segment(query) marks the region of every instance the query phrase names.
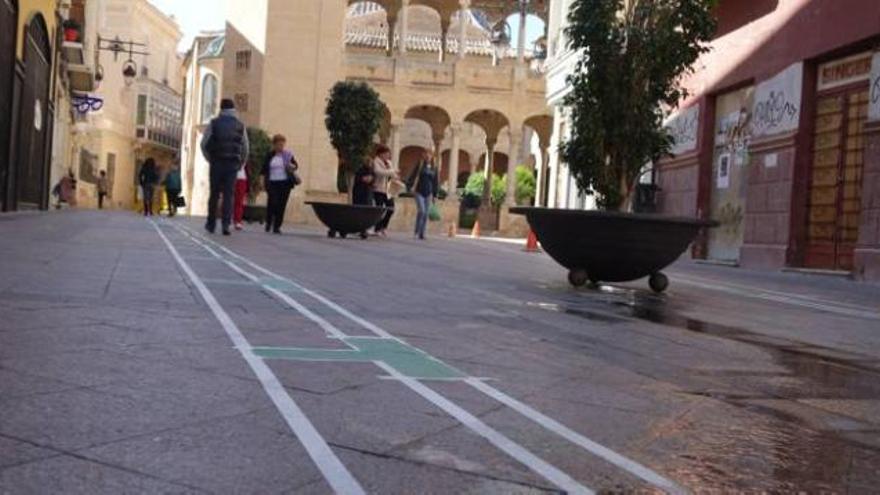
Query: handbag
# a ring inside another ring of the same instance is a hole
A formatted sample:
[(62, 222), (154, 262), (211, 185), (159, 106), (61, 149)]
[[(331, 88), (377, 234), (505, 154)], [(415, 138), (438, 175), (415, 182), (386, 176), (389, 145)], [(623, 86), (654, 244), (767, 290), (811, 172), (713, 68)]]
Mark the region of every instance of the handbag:
[(185, 208), (186, 206), (186, 201), (184, 197), (182, 196), (177, 196), (174, 200), (175, 206), (178, 208)]
[(288, 176), (294, 186), (299, 186), (302, 182), (302, 181), (297, 172), (298, 168), (299, 168), (298, 164), (294, 160), (292, 156), (290, 162), (285, 167)]
[(436, 204), (432, 202), (429, 208), (428, 215), (429, 220), (435, 222), (440, 221), (442, 217), (439, 208)]

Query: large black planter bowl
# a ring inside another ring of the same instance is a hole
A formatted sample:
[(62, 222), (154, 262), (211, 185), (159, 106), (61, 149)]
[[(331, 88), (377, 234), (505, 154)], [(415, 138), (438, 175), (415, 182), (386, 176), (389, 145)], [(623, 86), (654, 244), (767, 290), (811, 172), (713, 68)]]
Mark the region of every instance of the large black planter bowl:
[(659, 293), (665, 291), (668, 286), (668, 279), (661, 271), (676, 261), (684, 252), (702, 229), (715, 226), (715, 223), (690, 218), (643, 214), (522, 207), (510, 208), (510, 213), (525, 215), (529, 224), (546, 252), (556, 261), (569, 270), (569, 282), (575, 286), (582, 286), (589, 282), (626, 282), (648, 277), (651, 289)]
[(266, 206), (258, 205), (245, 205), (243, 215), (243, 221), (250, 223), (264, 223), (266, 218), (267, 210)]
[(360, 234), (362, 238), (367, 239), (366, 232), (380, 221), (389, 209), (384, 207), (318, 202), (306, 202), (306, 204), (311, 205), (320, 221), (329, 228), (328, 236), (333, 238), (338, 235), (343, 238), (355, 233)]

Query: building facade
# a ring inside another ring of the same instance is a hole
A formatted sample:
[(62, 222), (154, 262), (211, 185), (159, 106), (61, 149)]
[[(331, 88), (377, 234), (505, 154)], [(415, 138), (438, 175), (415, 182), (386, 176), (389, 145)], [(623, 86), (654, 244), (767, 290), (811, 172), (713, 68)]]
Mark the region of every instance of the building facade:
[(695, 257), (763, 269), (806, 268), (851, 274), (857, 278), (880, 280), (880, 81), (880, 12), (874, 0), (781, 0), (777, 2), (754, 0), (746, 2), (722, 2), (719, 8), (719, 31), (710, 52), (698, 62), (698, 70), (686, 83), (693, 95), (668, 124), (677, 138), (676, 156), (659, 164), (660, 208), (665, 213), (715, 219), (722, 224), (694, 245)]
[(59, 26), (60, 15), (58, 2), (50, 0), (1, 0), (0, 5), (0, 32), (4, 33), (0, 42), (0, 142), (0, 210), (5, 211), (24, 208), (46, 208), (49, 200), (50, 162), (55, 107), (54, 100), (56, 67), (60, 47)]
[[(110, 186), (108, 206), (119, 209), (138, 209), (140, 192), (136, 180), (141, 164), (148, 158), (156, 159), (161, 169), (168, 169), (181, 150), (182, 92), (183, 85), (177, 46), (183, 35), (174, 20), (160, 11), (147, 0), (89, 0), (87, 5), (92, 4), (95, 29), (89, 32), (89, 45), (98, 47), (98, 35), (102, 39), (100, 51), (93, 50), (88, 54), (95, 58), (95, 69), (99, 74), (96, 89), (87, 94), (102, 101), (100, 110), (76, 113), (72, 144), (78, 184), (78, 201), (81, 206), (95, 206), (97, 181), (100, 171), (106, 172)], [(119, 54), (109, 50), (117, 39), (139, 43), (131, 47), (123, 44)], [(123, 71), (130, 64), (134, 71), (132, 77), (124, 77)], [(130, 55), (129, 47), (136, 53)]]

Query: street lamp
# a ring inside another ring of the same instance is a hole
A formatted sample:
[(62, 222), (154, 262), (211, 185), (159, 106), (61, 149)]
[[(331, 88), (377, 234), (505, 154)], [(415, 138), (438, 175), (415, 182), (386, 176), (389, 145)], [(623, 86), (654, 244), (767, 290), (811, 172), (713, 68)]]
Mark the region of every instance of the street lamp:
[[(112, 40), (105, 39), (98, 36), (97, 52), (97, 56), (100, 61), (100, 51), (106, 51), (114, 53), (114, 61), (118, 61), (118, 58), (121, 53), (128, 53), (128, 58), (123, 64), (122, 73), (126, 86), (131, 86), (137, 78), (138, 71), (138, 67), (133, 58), (134, 55), (148, 56), (149, 52), (143, 51), (147, 46), (146, 44), (134, 42), (134, 41), (121, 40), (118, 36)], [(99, 81), (103, 80), (103, 67), (98, 63), (98, 73), (95, 79)], [(100, 73), (100, 79), (97, 77)]]

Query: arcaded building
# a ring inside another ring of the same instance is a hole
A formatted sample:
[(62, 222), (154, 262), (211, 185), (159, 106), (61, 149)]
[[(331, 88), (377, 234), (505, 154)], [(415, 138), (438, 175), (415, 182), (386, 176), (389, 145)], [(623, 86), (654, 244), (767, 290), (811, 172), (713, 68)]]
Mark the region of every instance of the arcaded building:
[[(379, 92), (387, 110), (378, 140), (391, 146), (396, 167), (405, 175), (424, 148), (433, 150), (441, 158), (441, 173), (445, 190), (453, 192), (463, 185), (469, 173), (490, 171), (510, 177), (516, 165), (531, 165), (540, 178), (548, 163), (552, 117), (546, 106), (542, 50), (538, 45), (526, 46), (524, 32), (515, 38), (524, 41), (512, 44), (493, 43), (493, 28), (512, 15), (524, 15), (545, 26), (547, 2), (531, 0), (523, 13), (516, 2), (453, 0), (386, 0), (371, 2), (311, 0), (259, 0), (251, 2), (230, 2), (225, 33), (207, 33), (196, 41), (183, 67), (187, 75), (183, 149), (185, 172), (191, 179), (194, 215), (204, 213), (198, 204), (207, 186), (206, 165), (198, 154), (198, 143), (209, 112), (221, 97), (233, 98), (246, 124), (286, 135), (302, 166), (303, 186), (298, 189), (291, 204), (292, 218), (301, 221), (315, 221), (302, 203), (308, 200), (343, 200), (337, 188), (337, 159), (324, 126), (325, 101), (331, 87), (340, 80), (366, 81)], [(459, 204), (453, 193), (444, 205), (449, 222), (454, 222)], [(408, 206), (404, 200), (399, 217), (404, 222)], [(502, 215), (502, 224), (511, 220)]]

